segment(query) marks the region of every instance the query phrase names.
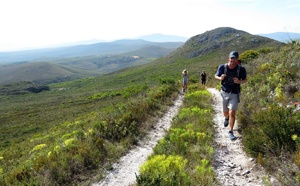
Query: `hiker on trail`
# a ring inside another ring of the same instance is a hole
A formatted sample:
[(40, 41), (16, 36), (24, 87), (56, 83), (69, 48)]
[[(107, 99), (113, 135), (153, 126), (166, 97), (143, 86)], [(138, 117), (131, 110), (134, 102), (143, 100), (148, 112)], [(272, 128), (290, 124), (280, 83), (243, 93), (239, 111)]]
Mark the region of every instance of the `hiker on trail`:
[(240, 85), (247, 82), (247, 76), (246, 69), (240, 65), (238, 65), (238, 61), (239, 55), (237, 51), (232, 51), (229, 55), (229, 60), (228, 64), (223, 64), (219, 66), (214, 78), (221, 81), (221, 95), (222, 99), (223, 113), (225, 117), (224, 122), (224, 127), (227, 127), (229, 124), (229, 136), (231, 140), (235, 140), (236, 138), (233, 133), (233, 129), (235, 122), (235, 117), (239, 102), (240, 102), (240, 95), (241, 89)]
[(189, 78), (188, 72), (185, 68), (182, 72), (182, 86), (183, 90), (181, 91), (186, 92), (187, 90), (187, 86)]
[(203, 70), (201, 74), (200, 73), (201, 84), (205, 86), (206, 82), (206, 76), (207, 76), (204, 70)]

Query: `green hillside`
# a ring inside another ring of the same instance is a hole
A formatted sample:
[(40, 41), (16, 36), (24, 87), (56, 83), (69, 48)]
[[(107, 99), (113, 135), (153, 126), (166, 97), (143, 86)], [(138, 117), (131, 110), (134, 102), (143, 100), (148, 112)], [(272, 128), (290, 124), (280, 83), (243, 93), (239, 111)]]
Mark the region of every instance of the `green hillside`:
[(0, 64), (6, 64), (27, 61), (43, 61), (47, 60), (47, 61), (56, 59), (80, 57), (96, 55), (113, 55), (125, 53), (140, 49), (146, 47), (151, 46), (155, 46), (165, 48), (176, 48), (182, 45), (184, 42), (153, 42), (147, 41), (140, 39), (126, 39), (122, 40), (119, 40), (111, 42), (101, 42), (92, 44), (84, 45), (78, 45), (65, 47), (51, 48), (38, 49), (30, 50), (19, 51), (7, 52), (0, 52)]
[(22, 63), (6, 65), (2, 65), (0, 69), (0, 84), (5, 84), (15, 82), (24, 81), (28, 81), (35, 82), (43, 84), (47, 84), (66, 81), (71, 81), (76, 79), (99, 75), (99, 72), (95, 71), (82, 69), (65, 65), (60, 65), (47, 62), (33, 62), (31, 63)]
[[(260, 135), (256, 136), (252, 127), (252, 123), (259, 127), (259, 122), (268, 123), (259, 112), (261, 108), (266, 110), (264, 114), (272, 116), (272, 109), (268, 110), (269, 103), (288, 103), (292, 97), (299, 99), (299, 62), (299, 44), (287, 45), (264, 37), (252, 35), (232, 28), (224, 27), (203, 33), (190, 38), (186, 43), (169, 54), (163, 57), (143, 65), (125, 68), (104, 75), (59, 83), (48, 84), (50, 90), (37, 93), (30, 93), (19, 95), (1, 95), (0, 115), (0, 185), (43, 185), (49, 183), (56, 185), (88, 185), (95, 174), (94, 179), (99, 180), (106, 169), (110, 169), (112, 164), (128, 151), (153, 125), (177, 96), (181, 89), (181, 72), (185, 67), (189, 71), (191, 78), (188, 97), (184, 103), (183, 108), (200, 108), (199, 114), (207, 114), (200, 118), (196, 117), (186, 117), (184, 110), (174, 123), (174, 133), (189, 132), (185, 134), (190, 147), (199, 146), (199, 141), (194, 140), (199, 131), (205, 143), (201, 143), (203, 148), (184, 148), (184, 152), (179, 150), (184, 147), (185, 142), (179, 141), (172, 143), (160, 144), (156, 152), (181, 156), (189, 161), (189, 167), (183, 169), (188, 177), (177, 177), (184, 180), (180, 183), (188, 183), (192, 185), (204, 185), (216, 183), (210, 164), (213, 135), (212, 121), (213, 113), (200, 111), (211, 109), (211, 98), (204, 89), (199, 86), (199, 72), (205, 69), (208, 73), (208, 86), (217, 87), (217, 82), (213, 80), (214, 73), (218, 65), (227, 61), (228, 53), (232, 50), (239, 51), (246, 67), (249, 71), (249, 81), (243, 90), (245, 102), (239, 118), (241, 123), (247, 151), (255, 157), (260, 157), (260, 163), (268, 168), (272, 174), (276, 171), (272, 164), (281, 152), (280, 147), (284, 146), (290, 154), (295, 156), (294, 160), (299, 167), (299, 147), (294, 143), (300, 141), (296, 136), (294, 142), (289, 137), (277, 139), (276, 146), (268, 140), (268, 127), (262, 128)], [(299, 169), (293, 169), (290, 178), (290, 183), (297, 183)], [(267, 145), (274, 145), (278, 150), (273, 155), (269, 148), (260, 145), (260, 140), (265, 140)], [(270, 91), (281, 92), (279, 98), (266, 99)], [(288, 127), (300, 120), (298, 116), (289, 113), (292, 117)], [(276, 81), (275, 76), (278, 69), (281, 76), (280, 81)], [(146, 175), (139, 180), (144, 183), (150, 180)], [(1, 85), (0, 90), (7, 90), (10, 85)], [(292, 130), (288, 133), (299, 134), (297, 130)], [(293, 96), (283, 94), (288, 91)], [(253, 146), (250, 139), (255, 138)], [(286, 76), (286, 69), (291, 74)], [(279, 135), (283, 135), (286, 131), (282, 131)], [(287, 159), (292, 162), (291, 156)], [(268, 82), (261, 79), (267, 78)], [(193, 167), (198, 167), (196, 172)], [(199, 162), (205, 163), (200, 166)], [(258, 115), (258, 119), (253, 118)]]
[[(0, 69), (0, 84), (10, 83), (22, 81), (30, 81), (42, 84), (47, 84), (67, 81), (105, 74), (128, 67), (145, 64), (151, 62), (156, 59), (164, 56), (175, 50), (179, 46), (183, 44), (180, 42), (161, 42), (163, 43), (148, 42), (141, 40), (121, 40), (115, 42), (89, 45), (58, 49), (53, 49), (48, 53), (42, 51), (48, 51), (45, 49), (43, 50), (0, 53), (0, 61), (5, 59), (16, 60), (23, 55), (27, 55), (32, 56), (32, 60), (10, 64), (2, 65)], [(72, 56), (65, 56), (62, 54), (67, 54), (71, 52), (75, 54)], [(94, 53), (87, 53), (83, 51), (94, 51), (98, 51)]]
[(153, 61), (158, 58), (162, 57), (170, 53), (176, 49), (174, 48), (166, 48), (158, 46), (152, 46), (154, 45), (145, 47), (129, 52), (121, 54), (109, 55), (101, 55), (97, 56), (97, 55), (81, 57), (73, 58), (61, 59), (50, 62), (54, 63), (61, 64), (73, 67), (81, 68), (87, 70), (93, 70), (98, 72), (101, 74), (105, 74), (113, 72), (124, 68), (138, 65), (142, 65)]

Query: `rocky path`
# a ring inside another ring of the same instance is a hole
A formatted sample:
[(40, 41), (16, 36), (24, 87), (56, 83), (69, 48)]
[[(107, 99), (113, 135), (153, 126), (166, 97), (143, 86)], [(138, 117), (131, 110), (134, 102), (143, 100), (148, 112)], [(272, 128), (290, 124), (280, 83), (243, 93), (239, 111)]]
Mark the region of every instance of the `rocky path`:
[(267, 175), (263, 168), (259, 165), (258, 165), (254, 159), (247, 156), (243, 150), (243, 147), (241, 141), (242, 136), (236, 131), (238, 126), (237, 121), (234, 128), (234, 133), (238, 139), (234, 141), (230, 141), (228, 134), (229, 129), (223, 126), (224, 118), (222, 111), (221, 104), (221, 96), (219, 91), (215, 89), (209, 88), (208, 91), (212, 93), (213, 97), (213, 106), (217, 116), (214, 117), (215, 129), (215, 153), (213, 165), (215, 171), (218, 179), (222, 185), (227, 186), (259, 186), (263, 185), (268, 182), (264, 182), (263, 179), (269, 180), (269, 183), (273, 186), (278, 186), (282, 185), (273, 178)]
[[(221, 109), (221, 99), (220, 92), (212, 88), (207, 89), (213, 96), (213, 106), (216, 114), (214, 118), (215, 128), (215, 154), (213, 162), (213, 167), (218, 179), (222, 186), (261, 186), (268, 182), (263, 181), (266, 177), (270, 182), (267, 184), (274, 186), (282, 186), (275, 179), (267, 175), (262, 167), (258, 165), (254, 159), (247, 156), (243, 150), (241, 142), (242, 136), (235, 130), (235, 134), (238, 138), (236, 141), (231, 141), (228, 136), (228, 128), (223, 127), (223, 122), (224, 118)], [(159, 120), (155, 128), (149, 134), (144, 141), (140, 142), (138, 146), (132, 150), (125, 156), (121, 158), (119, 162), (113, 165), (113, 170), (107, 173), (107, 175), (102, 182), (92, 184), (92, 186), (128, 186), (134, 184), (136, 179), (135, 174), (138, 174), (139, 168), (146, 160), (148, 156), (152, 154), (152, 150), (160, 139), (164, 136), (165, 130), (169, 130), (173, 118), (178, 112), (183, 100), (183, 95), (180, 95), (173, 106), (169, 108), (168, 112)], [(235, 127), (237, 128), (238, 124), (236, 122)]]

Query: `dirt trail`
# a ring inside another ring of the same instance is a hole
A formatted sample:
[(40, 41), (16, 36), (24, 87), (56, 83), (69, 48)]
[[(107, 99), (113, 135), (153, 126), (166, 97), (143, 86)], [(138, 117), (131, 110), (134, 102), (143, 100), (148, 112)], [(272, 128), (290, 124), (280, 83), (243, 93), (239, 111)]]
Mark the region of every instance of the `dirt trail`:
[(247, 156), (243, 150), (243, 147), (241, 141), (242, 136), (238, 133), (237, 128), (238, 125), (237, 120), (234, 127), (234, 133), (238, 140), (232, 141), (230, 140), (228, 135), (229, 127), (225, 128), (223, 125), (224, 119), (221, 106), (221, 96), (219, 91), (209, 87), (208, 91), (212, 93), (213, 97), (213, 106), (217, 116), (214, 117), (215, 129), (215, 153), (213, 165), (215, 171), (218, 179), (222, 185), (226, 185), (230, 186), (234, 185), (245, 186), (257, 186), (264, 185), (263, 178), (266, 177), (270, 182), (271, 186), (282, 186), (277, 180), (272, 177), (268, 176), (262, 167), (256, 163), (254, 159)]
[[(238, 138), (236, 141), (231, 141), (228, 136), (228, 128), (224, 128), (223, 123), (224, 118), (221, 109), (221, 99), (220, 92), (212, 88), (207, 89), (213, 96), (213, 106), (216, 113), (214, 120), (216, 133), (215, 136), (215, 154), (213, 163), (213, 167), (221, 184), (225, 186), (258, 186), (263, 185), (263, 177), (267, 177), (269, 179), (272, 186), (282, 186), (277, 181), (277, 180), (267, 175), (262, 167), (258, 165), (254, 159), (248, 157), (243, 151), (241, 141), (241, 135), (235, 130), (235, 134)], [(155, 128), (149, 134), (144, 141), (140, 142), (138, 146), (132, 150), (125, 156), (120, 159), (119, 162), (113, 165), (113, 170), (107, 173), (107, 175), (102, 182), (92, 184), (92, 186), (128, 186), (135, 183), (135, 173), (138, 174), (139, 168), (146, 160), (148, 156), (152, 154), (153, 149), (157, 143), (165, 134), (165, 130), (169, 130), (173, 118), (178, 112), (183, 100), (183, 95), (180, 95), (172, 107), (170, 107), (168, 111), (158, 122)], [(237, 127), (237, 122), (234, 127)]]
[(164, 115), (158, 122), (153, 130), (151, 130), (145, 139), (139, 143), (139, 145), (132, 150), (125, 156), (120, 159), (119, 162), (113, 165), (113, 170), (107, 173), (107, 175), (103, 181), (99, 183), (92, 184), (92, 186), (127, 186), (136, 182), (135, 172), (138, 176), (139, 171), (139, 167), (146, 161), (148, 156), (152, 154), (154, 148), (159, 140), (164, 137), (165, 131), (170, 128), (173, 117), (176, 116), (182, 103), (183, 99), (183, 95), (179, 95), (173, 106), (169, 108), (169, 109)]

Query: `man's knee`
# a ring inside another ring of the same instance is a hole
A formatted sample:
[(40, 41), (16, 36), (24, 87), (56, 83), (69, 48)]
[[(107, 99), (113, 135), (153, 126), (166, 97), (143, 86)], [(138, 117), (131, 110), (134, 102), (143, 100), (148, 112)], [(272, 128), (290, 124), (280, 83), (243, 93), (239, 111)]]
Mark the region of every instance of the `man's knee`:
[(235, 118), (235, 115), (236, 111), (230, 110), (229, 109), (229, 113), (230, 117)]

